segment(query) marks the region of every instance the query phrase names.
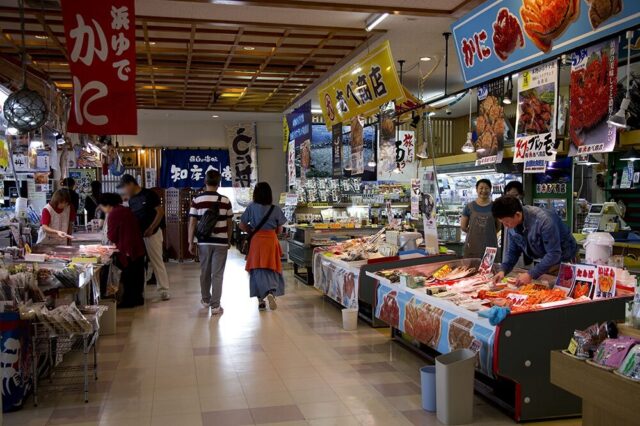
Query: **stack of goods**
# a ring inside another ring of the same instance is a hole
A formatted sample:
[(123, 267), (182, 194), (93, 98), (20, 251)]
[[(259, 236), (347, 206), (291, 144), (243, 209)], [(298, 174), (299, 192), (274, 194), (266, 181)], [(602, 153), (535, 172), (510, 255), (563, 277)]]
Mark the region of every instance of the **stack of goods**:
[(298, 198), (298, 202), (303, 204), (310, 203), (339, 203), (347, 199), (349, 194), (359, 194), (361, 190), (361, 178), (355, 178), (333, 179), (329, 178), (309, 178), (304, 183), (299, 180), (296, 189)]
[[(0, 269), (0, 301), (6, 304), (15, 306), (20, 303), (29, 301), (38, 302), (44, 302), (45, 296), (38, 286), (38, 284), (32, 271), (28, 271), (23, 267), (13, 267), (9, 269)], [(15, 265), (18, 266), (25, 266), (23, 265)]]
[(42, 328), (42, 332), (52, 336), (70, 336), (93, 333), (99, 329), (99, 317), (107, 310), (106, 306), (91, 305), (79, 309), (74, 302), (72, 304), (59, 306), (54, 309), (48, 309), (45, 305), (40, 303), (34, 304), (25, 304), (20, 307), (20, 315), (21, 319), (34, 321)]
[(612, 371), (621, 376), (636, 381), (640, 381), (640, 342), (630, 336), (619, 336), (615, 323), (611, 322), (602, 325), (594, 324), (584, 330), (575, 330), (567, 350), (562, 352), (572, 357), (584, 360), (590, 364), (606, 370)]

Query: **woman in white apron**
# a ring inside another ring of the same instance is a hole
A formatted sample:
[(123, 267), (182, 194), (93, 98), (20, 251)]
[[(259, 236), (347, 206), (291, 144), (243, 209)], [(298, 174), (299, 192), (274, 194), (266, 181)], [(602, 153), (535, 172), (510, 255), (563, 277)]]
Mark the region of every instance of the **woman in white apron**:
[(36, 244), (57, 245), (67, 245), (68, 241), (71, 237), (72, 227), (75, 220), (75, 213), (71, 205), (71, 199), (69, 191), (65, 189), (60, 189), (54, 193), (50, 201), (42, 211), (41, 226), (38, 233), (38, 240)]

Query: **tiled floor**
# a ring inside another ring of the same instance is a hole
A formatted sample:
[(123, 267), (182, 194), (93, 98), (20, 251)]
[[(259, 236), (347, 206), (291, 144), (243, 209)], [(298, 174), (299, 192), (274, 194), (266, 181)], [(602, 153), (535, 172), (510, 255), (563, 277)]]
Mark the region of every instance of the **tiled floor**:
[[(287, 272), (287, 295), (279, 300), (279, 309), (275, 312), (258, 312), (256, 300), (248, 298), (248, 282), (242, 259), (235, 254), (230, 256), (226, 271), (223, 299), (224, 315), (212, 318), (199, 303), (199, 268), (193, 264), (170, 264), (168, 268), (171, 280), (173, 299), (167, 303), (151, 299), (144, 308), (118, 312), (118, 335), (102, 337), (99, 347), (100, 373), (99, 381), (93, 385), (89, 403), (84, 405), (80, 393), (47, 395), (36, 409), (29, 403), (19, 412), (4, 415), (5, 426), (73, 425), (160, 426), (314, 425), (439, 425), (435, 416), (420, 409), (419, 369), (425, 362), (390, 341), (386, 330), (374, 330), (363, 324), (354, 333), (341, 330), (340, 311), (321, 297), (315, 290), (299, 283)], [(474, 414), (475, 425), (513, 425), (509, 417), (477, 398)], [(567, 426), (580, 425), (579, 419), (552, 423)]]

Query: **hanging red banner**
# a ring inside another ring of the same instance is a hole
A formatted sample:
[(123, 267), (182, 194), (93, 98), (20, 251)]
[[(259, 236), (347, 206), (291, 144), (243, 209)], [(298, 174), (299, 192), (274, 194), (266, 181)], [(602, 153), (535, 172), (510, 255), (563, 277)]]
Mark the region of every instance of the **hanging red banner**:
[(70, 68), (73, 80), (73, 98), (66, 131), (71, 132), (103, 135), (108, 134), (137, 134), (137, 113), (135, 87), (136, 81), (136, 60), (135, 15), (134, 0), (105, 0), (97, 1), (75, 0), (62, 0), (63, 21)]

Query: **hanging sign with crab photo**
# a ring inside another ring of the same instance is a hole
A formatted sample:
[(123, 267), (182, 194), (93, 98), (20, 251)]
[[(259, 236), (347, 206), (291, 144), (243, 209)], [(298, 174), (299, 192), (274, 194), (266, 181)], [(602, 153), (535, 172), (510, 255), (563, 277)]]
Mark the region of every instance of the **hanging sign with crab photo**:
[(518, 95), (516, 127), (516, 134), (513, 163), (519, 163), (534, 160), (554, 161), (556, 156), (556, 123), (558, 68), (557, 62), (554, 61), (523, 72), (518, 76)]
[(482, 4), (452, 25), (453, 36), (466, 87), (471, 87), (576, 49), (620, 32), (634, 27), (640, 24), (640, 1), (636, 0), (491, 0)]
[(583, 155), (613, 151), (616, 140), (616, 128), (607, 124), (607, 119), (614, 113), (613, 109), (617, 86), (617, 40), (613, 39), (606, 42), (575, 51), (571, 56), (569, 131), (571, 141), (569, 156)]
[(503, 106), (500, 100), (504, 91), (504, 81), (500, 79), (479, 87), (478, 92), (478, 115), (476, 119), (475, 134), (475, 141), (477, 158), (476, 165), (494, 164), (501, 161), (500, 155), (504, 146), (505, 133), (507, 129)]

